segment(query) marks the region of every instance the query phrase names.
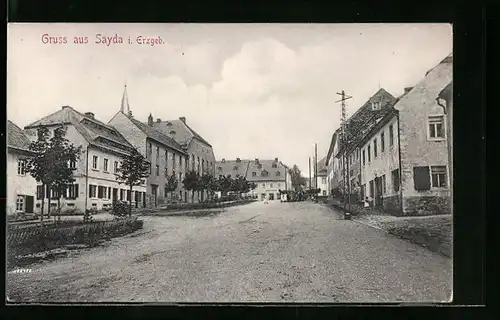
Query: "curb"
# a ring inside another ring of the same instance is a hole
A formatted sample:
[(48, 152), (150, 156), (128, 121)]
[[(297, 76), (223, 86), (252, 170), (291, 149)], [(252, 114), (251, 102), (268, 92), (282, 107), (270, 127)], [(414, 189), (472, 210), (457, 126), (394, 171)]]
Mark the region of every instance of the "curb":
[(378, 230), (385, 232), (387, 234), (393, 234), (384, 229), (369, 223), (361, 221), (362, 220), (353, 219), (351, 220), (357, 223), (365, 225), (375, 229)]

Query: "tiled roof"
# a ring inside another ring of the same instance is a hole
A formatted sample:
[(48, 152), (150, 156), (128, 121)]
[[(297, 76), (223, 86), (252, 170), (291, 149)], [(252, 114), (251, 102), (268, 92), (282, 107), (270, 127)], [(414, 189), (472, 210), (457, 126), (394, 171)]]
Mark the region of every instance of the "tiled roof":
[(377, 117), (376, 121), (372, 122), (371, 124), (365, 131), (363, 138), (359, 140), (356, 146), (360, 147), (370, 139), (371, 139), (374, 134), (377, 133), (380, 128), (381, 128), (391, 120), (394, 116), (398, 114), (398, 110), (394, 108), (389, 108), (391, 109), (386, 109), (385, 112)]
[(7, 131), (7, 146), (9, 147), (18, 149), (23, 150), (29, 150), (29, 147), (31, 142), (30, 140), (23, 131), (23, 130), (13, 123), (12, 121), (8, 120)]
[[(386, 89), (381, 88), (360, 108), (347, 120), (346, 138), (347, 136), (349, 141), (343, 147), (341, 142), (337, 157), (346, 149), (349, 151), (357, 145), (357, 144), (371, 128), (372, 126), (376, 124), (377, 119), (382, 118), (387, 110), (392, 108), (397, 99), (385, 90)], [(372, 110), (372, 102), (379, 102), (381, 106), (379, 110)]]
[[(254, 160), (240, 160), (240, 162), (233, 160), (218, 161), (216, 164), (216, 175), (222, 174), (227, 176), (229, 173), (233, 178), (238, 174), (246, 177), (248, 181), (252, 182), (263, 181), (285, 181), (287, 167), (279, 161), (273, 160), (259, 160), (258, 163)], [(277, 168), (273, 168), (273, 164), (277, 164)], [(233, 170), (235, 166), (237, 166), (237, 170)], [(222, 167), (222, 173), (218, 170)], [(263, 172), (267, 172), (267, 175), (263, 174)], [(255, 173), (255, 176), (252, 174)]]
[(172, 120), (168, 121), (154, 122), (153, 127), (161, 132), (166, 135), (170, 135), (170, 131), (175, 131), (175, 135), (172, 135), (172, 138), (176, 140), (180, 145), (187, 145), (190, 143), (191, 139), (195, 138), (206, 144), (206, 145), (211, 147), (211, 145), (189, 126), (184, 122), (180, 120)]
[(140, 121), (132, 117), (129, 117), (130, 121), (140, 129), (144, 133), (150, 138), (162, 144), (180, 152), (186, 155), (186, 153), (183, 149), (180, 144), (173, 139), (167, 136), (161, 132), (155, 129), (155, 128), (143, 123)]
[(340, 129), (337, 129), (332, 136), (329, 148), (326, 159), (325, 164), (327, 167), (329, 164), (329, 159), (331, 158), (332, 152), (333, 154), (335, 144), (337, 140), (338, 135), (340, 131)]
[(42, 126), (49, 126), (59, 124), (72, 124), (85, 138), (88, 142), (95, 146), (121, 152), (130, 150), (132, 146), (115, 128), (100, 121), (92, 117), (90, 117), (77, 111), (71, 107), (65, 106), (60, 110), (41, 119), (27, 126), (26, 129), (33, 129)]

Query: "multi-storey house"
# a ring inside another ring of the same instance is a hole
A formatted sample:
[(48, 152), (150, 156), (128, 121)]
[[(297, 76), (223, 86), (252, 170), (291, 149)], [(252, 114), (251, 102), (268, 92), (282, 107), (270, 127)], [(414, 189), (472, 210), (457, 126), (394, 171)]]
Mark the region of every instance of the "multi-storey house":
[(393, 213), (401, 215), (424, 215), (450, 212), (450, 181), (448, 172), (447, 119), (443, 109), (435, 99), (439, 94), (452, 80), (452, 55), (443, 60), (434, 68), (427, 72), (424, 79), (412, 88), (407, 88), (404, 95), (400, 97), (393, 107), (389, 108), (379, 122), (373, 127), (369, 131), (357, 145), (362, 151), (362, 187), (364, 195), (370, 198), (373, 205)]
[(7, 201), (6, 214), (12, 216), (20, 214), (33, 214), (34, 210), (36, 189), (36, 180), (25, 172), (25, 159), (33, 154), (29, 151), (30, 141), (22, 129), (9, 120), (7, 124)]
[[(127, 92), (125, 88), (122, 100), (122, 105), (120, 111), (108, 122), (132, 145), (144, 156), (150, 164), (150, 173), (147, 179), (147, 197), (146, 202), (149, 207), (157, 207), (170, 202), (182, 201), (187, 202), (189, 199), (187, 190), (184, 190), (182, 182), (185, 176), (186, 169), (188, 166), (188, 155), (176, 141), (160, 132), (153, 127), (142, 122), (134, 118), (131, 113), (128, 101)], [(169, 191), (167, 186), (168, 180), (173, 174), (176, 178), (177, 182), (177, 187), (175, 191)]]
[(231, 177), (244, 176), (250, 182), (256, 184), (256, 188), (250, 191), (249, 195), (262, 201), (266, 199), (271, 200), (280, 200), (280, 190), (292, 190), (291, 177), (288, 171), (288, 167), (276, 158), (273, 160), (262, 160), (258, 159), (250, 160), (242, 160), (238, 158), (235, 160), (227, 160), (223, 159), (216, 164), (216, 175), (222, 175), (226, 176), (231, 175)]
[(328, 171), (326, 165), (326, 157), (317, 162), (315, 173), (315, 189), (319, 189), (318, 196), (328, 196), (329, 192), (327, 180)]
[(382, 87), (360, 108), (347, 120), (344, 129), (339, 131), (339, 136), (337, 137), (338, 145), (338, 151), (334, 156), (339, 159), (340, 179), (340, 186), (346, 193), (350, 193), (353, 201), (360, 201), (361, 163), (362, 154), (357, 144), (365, 135), (383, 116), (386, 110), (391, 108), (396, 99)]
[[(208, 174), (215, 175), (215, 158), (212, 146), (199, 134), (188, 125), (185, 117), (180, 117), (179, 120), (173, 120), (163, 121), (157, 118), (154, 122), (151, 114), (148, 120), (148, 125), (174, 140), (179, 144), (188, 155), (188, 171), (196, 171), (199, 175)], [(195, 193), (194, 201), (197, 202), (207, 199), (207, 191)]]
[[(49, 197), (54, 200), (62, 196), (61, 211), (69, 211), (82, 212), (86, 209), (99, 210), (110, 208), (114, 200), (132, 201), (134, 207), (143, 207), (145, 203), (145, 185), (135, 186), (130, 194), (129, 187), (117, 181), (115, 174), (120, 164), (133, 148), (116, 129), (96, 119), (93, 113), (89, 112), (83, 114), (68, 106), (63, 106), (60, 110), (41, 119), (25, 127), (25, 131), (32, 140), (36, 138), (39, 127), (46, 127), (52, 136), (55, 129), (63, 125), (66, 129), (66, 138), (76, 146), (82, 146), (83, 151), (78, 161), (68, 164), (75, 169), (74, 174), (75, 181), (60, 195), (54, 190), (43, 190), (41, 185), (37, 186), (36, 205), (36, 212), (41, 208), (42, 201), (47, 202)], [(52, 201), (51, 210), (58, 205)]]

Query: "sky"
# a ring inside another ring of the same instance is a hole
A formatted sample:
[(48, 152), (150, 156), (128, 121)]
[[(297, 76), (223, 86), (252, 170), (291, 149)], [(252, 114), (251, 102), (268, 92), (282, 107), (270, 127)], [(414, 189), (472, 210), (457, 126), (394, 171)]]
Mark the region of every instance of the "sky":
[[(289, 166), (296, 164), (307, 176), (309, 156), (314, 156), (314, 145), (317, 144), (319, 160), (326, 156), (333, 132), (339, 127), (341, 110), (338, 92), (344, 91), (353, 98), (347, 101), (347, 116), (351, 115), (381, 87), (396, 97), (423, 79), (425, 73), (452, 52), (452, 26), (448, 24), (9, 24), (7, 56), (7, 119), (23, 127), (67, 105), (81, 112), (93, 112), (96, 118), (106, 123), (119, 111), (125, 83), (131, 109), (135, 118), (145, 122), (150, 112), (155, 119), (170, 120), (185, 117), (189, 125), (212, 144), (216, 159), (279, 159)], [(116, 35), (123, 43), (104, 40)], [(87, 37), (87, 43), (74, 43), (75, 36), (82, 40)]]

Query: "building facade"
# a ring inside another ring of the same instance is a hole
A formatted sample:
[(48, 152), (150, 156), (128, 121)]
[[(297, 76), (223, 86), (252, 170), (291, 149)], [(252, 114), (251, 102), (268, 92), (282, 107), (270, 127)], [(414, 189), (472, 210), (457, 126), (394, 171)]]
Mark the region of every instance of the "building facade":
[(260, 200), (260, 201), (267, 200), (280, 200), (280, 195), (279, 191), (292, 190), (291, 177), (288, 171), (288, 167), (276, 158), (273, 160), (263, 160), (259, 159), (249, 160), (243, 160), (238, 158), (235, 160), (227, 160), (223, 159), (216, 163), (216, 175), (222, 175), (226, 176), (231, 175), (231, 177), (244, 176), (250, 182), (256, 184), (256, 188), (250, 191), (248, 195)]
[(328, 171), (326, 165), (326, 157), (317, 162), (317, 167), (317, 171), (316, 169), (317, 174), (315, 174), (315, 189), (319, 189), (318, 196), (328, 196), (330, 193), (327, 180), (328, 180)]
[[(404, 215), (422, 215), (450, 213), (450, 187), (447, 138), (447, 120), (443, 109), (435, 99), (450, 82), (452, 78), (452, 56), (450, 55), (428, 72), (423, 80), (415, 86), (406, 90), (405, 94), (399, 98), (392, 111), (387, 112), (383, 119), (367, 134), (358, 146), (362, 152), (362, 187), (364, 194), (372, 200), (374, 205), (394, 213)], [(363, 154), (367, 157), (363, 161)]]
[(31, 155), (29, 149), (30, 141), (21, 128), (20, 128), (12, 122), (8, 120), (7, 127), (7, 199), (6, 214), (10, 216), (29, 214), (35, 213), (35, 202), (36, 188), (37, 184), (34, 178), (25, 172), (25, 159)]
[[(188, 155), (176, 141), (160, 132), (153, 127), (142, 122), (136, 119), (132, 116), (128, 102), (127, 92), (125, 87), (121, 110), (107, 123), (114, 127), (125, 139), (143, 155), (150, 164), (150, 173), (146, 180), (146, 202), (148, 207), (158, 207), (173, 202), (185, 202), (189, 201), (188, 192), (184, 190), (182, 182), (185, 176), (186, 170), (188, 166)], [(174, 191), (170, 191), (168, 187), (168, 179), (173, 175), (176, 179), (177, 183), (177, 187)]]
[(131, 151), (132, 147), (116, 129), (96, 119), (93, 113), (89, 112), (83, 114), (68, 106), (63, 106), (60, 110), (41, 119), (25, 127), (25, 131), (32, 141), (37, 138), (37, 128), (46, 127), (52, 136), (54, 130), (62, 125), (66, 130), (66, 139), (76, 146), (81, 146), (83, 151), (77, 162), (69, 165), (75, 168), (74, 175), (75, 181), (60, 195), (53, 190), (43, 190), (41, 185), (37, 185), (35, 211), (39, 213), (43, 200), (46, 213), (50, 196), (51, 201), (50, 208), (52, 212), (57, 206), (57, 198), (61, 199), (61, 211), (83, 212), (87, 209), (94, 210), (101, 210), (111, 208), (114, 200), (132, 201), (134, 207), (144, 207), (146, 195), (145, 185), (134, 187), (131, 194), (129, 187), (119, 182), (114, 174), (122, 161)]
[[(203, 137), (187, 125), (187, 121), (185, 117), (181, 117), (177, 120), (162, 121), (161, 119), (157, 119), (154, 122), (151, 114), (148, 120), (148, 125), (174, 140), (184, 149), (188, 156), (188, 162), (187, 171), (194, 171), (201, 175), (206, 174), (215, 175), (215, 165), (216, 161), (213, 149), (210, 143), (206, 141)], [(206, 200), (208, 197), (208, 191), (195, 192), (194, 202), (198, 202)]]

